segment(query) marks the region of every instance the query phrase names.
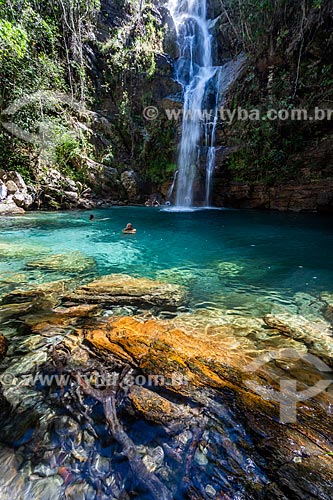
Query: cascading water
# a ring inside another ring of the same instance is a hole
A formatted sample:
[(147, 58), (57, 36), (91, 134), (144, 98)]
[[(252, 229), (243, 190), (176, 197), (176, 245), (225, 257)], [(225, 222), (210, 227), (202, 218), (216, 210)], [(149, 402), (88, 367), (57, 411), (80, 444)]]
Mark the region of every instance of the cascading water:
[(200, 145), (203, 134), (205, 139), (204, 144), (207, 152), (206, 163), (206, 190), (205, 205), (209, 206), (213, 172), (215, 161), (215, 135), (218, 116), (220, 67), (214, 67), (212, 60), (212, 36), (210, 32), (211, 23), (207, 18), (207, 9), (206, 0), (169, 0), (169, 9), (174, 21), (177, 31), (179, 50), (179, 57), (176, 67), (176, 79), (183, 86), (184, 98), (182, 129), (178, 163), (178, 173), (176, 187), (176, 206), (180, 208), (188, 208), (193, 205), (194, 197), (193, 189), (200, 157)]
[(218, 113), (220, 96), (221, 78), (222, 68), (218, 68), (216, 76), (215, 84), (213, 88), (215, 96), (213, 119), (206, 122), (205, 127), (205, 143), (207, 151), (206, 166), (206, 183), (205, 206), (208, 207), (211, 205), (211, 200), (212, 184), (213, 174), (215, 165), (216, 149), (215, 144), (216, 128), (218, 120)]

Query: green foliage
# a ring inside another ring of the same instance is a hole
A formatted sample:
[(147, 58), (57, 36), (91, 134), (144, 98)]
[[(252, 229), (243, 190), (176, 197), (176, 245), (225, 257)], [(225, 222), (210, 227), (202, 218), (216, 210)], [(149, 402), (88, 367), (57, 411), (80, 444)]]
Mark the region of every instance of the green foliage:
[(21, 59), (26, 56), (27, 52), (28, 44), (28, 37), (27, 33), (23, 27), (19, 26), (15, 26), (9, 21), (0, 18), (0, 64), (4, 65), (8, 59), (12, 59), (13, 62)]
[(176, 171), (177, 165), (176, 163), (168, 163), (168, 157), (164, 154), (156, 158), (152, 158), (146, 171), (145, 170), (145, 175), (146, 179), (152, 182), (160, 185), (162, 183), (170, 179)]
[(15, 170), (19, 172), (27, 183), (31, 183), (33, 179), (33, 175), (31, 166), (34, 159), (33, 149), (19, 140), (10, 136), (4, 129), (0, 128), (0, 165), (5, 166), (6, 169), (11, 170)]
[(4, 0), (0, 8), (0, 76), (3, 100), (8, 102), (12, 99), (25, 93), (30, 93), (43, 88), (58, 87), (65, 88), (64, 71), (64, 65), (56, 51), (56, 45), (61, 36), (57, 29), (56, 24), (45, 14), (45, 19), (26, 1), (20, 10), (17, 4), (17, 12), (8, 0)]
[(289, 49), (292, 44), (295, 50), (299, 50), (299, 44), (302, 40), (305, 27), (305, 20), (311, 18), (312, 15), (320, 14), (321, 10), (327, 9), (327, 14), (332, 8), (332, 4), (331, 0), (237, 0), (220, 0), (223, 7), (221, 21), (224, 37), (229, 28), (229, 37), (235, 41), (234, 45), (249, 53), (257, 55), (269, 50), (271, 52), (278, 47)]
[(146, 134), (140, 154), (139, 158), (144, 165), (143, 173), (146, 179), (156, 183), (160, 184), (172, 177), (176, 169), (177, 165), (171, 160), (175, 158), (176, 149), (175, 140), (175, 131), (173, 123), (163, 121), (162, 119), (154, 121), (146, 130)]
[(143, 10), (140, 10), (141, 2), (136, 0), (136, 1), (126, 3), (125, 8), (127, 8), (128, 15), (120, 27), (115, 28), (110, 38), (102, 47), (103, 53), (107, 56), (109, 65), (111, 70), (117, 78), (124, 79), (130, 73), (134, 73), (145, 74), (149, 79), (154, 75), (156, 68), (155, 58), (157, 54), (163, 53), (163, 38), (164, 34), (154, 14), (150, 4), (146, 4)]
[(57, 165), (61, 173), (70, 178), (76, 181), (79, 181), (85, 184), (87, 180), (87, 171), (85, 159), (91, 152), (91, 147), (86, 136), (82, 133), (71, 131), (64, 131), (60, 126), (58, 129), (58, 138), (54, 148), (54, 151)]
[[(54, 2), (27, 0), (16, 2), (9, 0), (0, 0), (0, 112), (2, 113), (14, 102), (20, 102), (22, 97), (27, 98), (47, 91), (54, 95), (65, 94), (79, 100), (87, 97), (87, 83), (86, 69), (80, 56), (83, 42), (93, 23), (100, 4), (99, 0), (58, 0)], [(14, 122), (23, 131), (33, 133), (38, 139), (42, 131), (41, 127), (47, 128), (47, 140), (43, 147), (48, 146), (47, 154), (43, 153), (42, 161), (56, 160), (60, 169), (69, 171), (72, 176), (85, 177), (80, 166), (80, 159), (88, 150), (89, 132), (77, 134), (77, 122), (87, 120), (79, 116), (74, 107), (63, 106), (62, 99), (50, 106), (45, 97), (36, 101), (25, 104), (7, 121)], [(28, 143), (4, 131), (0, 131), (0, 158), (6, 167), (20, 171), (26, 179), (32, 179), (39, 154), (41, 145), (38, 140)], [(70, 47), (75, 53), (70, 53)]]

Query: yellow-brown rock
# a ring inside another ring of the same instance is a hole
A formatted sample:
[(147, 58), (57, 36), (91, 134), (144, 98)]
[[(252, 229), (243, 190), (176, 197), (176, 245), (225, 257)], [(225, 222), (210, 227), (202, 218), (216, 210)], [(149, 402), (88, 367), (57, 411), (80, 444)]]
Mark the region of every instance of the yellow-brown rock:
[(25, 314), (35, 312), (46, 311), (50, 310), (59, 304), (61, 296), (67, 291), (70, 286), (70, 281), (64, 280), (41, 284), (33, 288), (21, 289), (17, 289), (3, 296), (0, 305), (0, 318), (16, 318)]
[(143, 387), (134, 385), (131, 388), (128, 396), (137, 412), (145, 416), (147, 419), (156, 423), (166, 424), (173, 420), (180, 419), (184, 419), (186, 415), (184, 408), (177, 405), (162, 397), (158, 394), (151, 391)]
[(6, 338), (1, 334), (0, 335), (0, 360), (1, 362), (6, 355), (8, 347), (8, 343)]
[(50, 333), (50, 335), (55, 334), (55, 329), (57, 328), (62, 329), (72, 325), (77, 325), (81, 321), (91, 317), (92, 316), (98, 316), (99, 309), (97, 305), (85, 304), (81, 304), (76, 306), (66, 308), (60, 307), (54, 309), (49, 312), (48, 311), (37, 314), (26, 315), (23, 319), (24, 321), (21, 328), (25, 331), (29, 331), (34, 334), (46, 334)]
[[(251, 373), (245, 371), (248, 363), (259, 355), (255, 336), (243, 339), (244, 331), (236, 325), (227, 324), (206, 328), (195, 317), (194, 325), (186, 325), (186, 321), (163, 321), (138, 317), (108, 318), (89, 319), (82, 328), (75, 328), (72, 335), (66, 335), (64, 339), (64, 351), (71, 353), (73, 367), (85, 370), (92, 358), (103, 367), (103, 372), (124, 366), (124, 372), (138, 375), (148, 381), (143, 388), (137, 380), (127, 393), (127, 403), (123, 410), (129, 409), (132, 418), (134, 409), (137, 418), (165, 426), (170, 430), (184, 429), (188, 435), (177, 440), (176, 457), (179, 443), (195, 441), (195, 433), (207, 425), (206, 430), (215, 434), (216, 441), (201, 440), (199, 450), (209, 448), (209, 452), (204, 458), (213, 467), (219, 468), (221, 454), (227, 450), (231, 466), (236, 468), (237, 477), (243, 474), (251, 476), (244, 466), (244, 455), (240, 451), (245, 444), (245, 454), (251, 447), (251, 458), (258, 454), (260, 462), (275, 480), (277, 484), (287, 484), (290, 491), (308, 491), (313, 487), (318, 491), (324, 484), (325, 492), (331, 491), (329, 486), (333, 484), (332, 461), (332, 433), (329, 416), (325, 409), (331, 404), (328, 393), (323, 393), (319, 398), (297, 405), (298, 422), (285, 425), (279, 422), (280, 405), (270, 398), (269, 389), (279, 390), (279, 380), (287, 374), (296, 380), (299, 392), (311, 381), (308, 377), (318, 377), (315, 372), (309, 374), (309, 366), (303, 367), (281, 359), (276, 363), (268, 360), (266, 365)], [(277, 335), (274, 333), (271, 347), (267, 338), (267, 351), (276, 346)], [(157, 385), (149, 384), (149, 376), (159, 377)], [(246, 429), (250, 441), (242, 439), (242, 428)], [(285, 498), (272, 495), (268, 487), (268, 498)], [(252, 382), (256, 383), (262, 389), (259, 393)], [(134, 370), (129, 372), (127, 365), (133, 366)], [(257, 327), (251, 324), (250, 332)], [(309, 498), (305, 495), (296, 498)], [(267, 461), (261, 457), (270, 457)]]
[(155, 306), (167, 308), (174, 308), (183, 304), (186, 299), (186, 295), (184, 291), (180, 286), (144, 278), (137, 278), (121, 274), (113, 274), (98, 279), (77, 289), (65, 298), (73, 302), (94, 303), (104, 305), (132, 305), (140, 307), (151, 307)]
[(64, 280), (60, 280), (62, 281), (57, 281), (46, 283), (41, 284), (33, 288), (23, 289), (17, 289), (9, 293), (4, 296), (1, 302), (3, 304), (14, 304), (31, 302), (36, 301), (46, 301), (53, 305), (57, 304), (59, 296), (63, 294), (67, 289), (68, 285), (68, 281)]
[(198, 338), (172, 326), (173, 323), (154, 320), (142, 321), (138, 319), (127, 317), (121, 318), (110, 318), (88, 328), (84, 330), (85, 340), (98, 351), (115, 356), (121, 360), (140, 368), (146, 373), (165, 376), (166, 380), (178, 376), (196, 386), (210, 385), (215, 387), (227, 384), (224, 374), (224, 367), (227, 366), (228, 379), (232, 378), (233, 368), (239, 370), (239, 366), (247, 360), (246, 356), (241, 354), (238, 349), (227, 349), (227, 344), (222, 340)]

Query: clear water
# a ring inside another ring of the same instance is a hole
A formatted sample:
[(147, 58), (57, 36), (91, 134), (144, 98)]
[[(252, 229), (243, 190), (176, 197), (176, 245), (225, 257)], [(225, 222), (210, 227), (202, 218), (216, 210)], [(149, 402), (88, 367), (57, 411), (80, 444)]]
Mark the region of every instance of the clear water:
[[(198, 324), (202, 336), (203, 316), (206, 335), (207, 318), (235, 320), (249, 325), (259, 323), (251, 319), (277, 309), (311, 315), (320, 309), (319, 293), (333, 289), (333, 243), (332, 220), (328, 217), (229, 210), (197, 210), (178, 212), (150, 208), (125, 207), (94, 211), (96, 221), (89, 222), (89, 212), (32, 213), (16, 218), (0, 218), (0, 295), (15, 288), (58, 279), (75, 279), (78, 284), (91, 280), (95, 276), (116, 272), (162, 279), (185, 286), (189, 290), (190, 306), (199, 314), (181, 314), (175, 319), (179, 328)], [(10, 340), (10, 351), (0, 367), (0, 381), (5, 382), (5, 395), (16, 408), (9, 418), (3, 413), (1, 419), (0, 458), (0, 500), (15, 498), (45, 500), (51, 498), (111, 498), (115, 494), (106, 479), (110, 477), (134, 498), (149, 499), (154, 497), (139, 490), (137, 479), (132, 476), (127, 462), (106, 427), (101, 407), (95, 406), (89, 415), (98, 438), (87, 441), (85, 418), (81, 418), (82, 409), (72, 402), (72, 390), (65, 393), (66, 399), (59, 400), (60, 391), (38, 385), (24, 386), (26, 373), (44, 372), (42, 365), (47, 358), (50, 347), (63, 339), (57, 328), (46, 335), (24, 335), (5, 320), (0, 328)], [(242, 405), (237, 409), (237, 399), (231, 390), (222, 387), (222, 392), (202, 389), (193, 402), (195, 407), (200, 400), (199, 426), (206, 425), (199, 450), (207, 448), (207, 464), (200, 465), (194, 460), (189, 472), (190, 484), (197, 488), (210, 484), (234, 500), (264, 498), (256, 486), (270, 482), (275, 470), (266, 475), (271, 461), (268, 448), (262, 448), (263, 439), (272, 443), (286, 441), (286, 430), (269, 425), (263, 438), (253, 444), (249, 430), (259, 413), (244, 424), (249, 411)], [(165, 445), (186, 455), (189, 444), (180, 449), (179, 433), (171, 425), (167, 430), (125, 410), (121, 403), (121, 420), (129, 436), (141, 450), (152, 450)], [(226, 349), (239, 352), (241, 362), (244, 354), (259, 350), (295, 346), (291, 339), (268, 334), (260, 328), (252, 340), (251, 334), (222, 338)], [(175, 489), (184, 476), (184, 463), (167, 458), (157, 473), (168, 487)], [(293, 371), (299, 380), (313, 382), (315, 375), (307, 363), (306, 370)], [(31, 264), (42, 259), (64, 265), (63, 269), (35, 268)], [(51, 470), (52, 474), (71, 472), (70, 483), (61, 484), (55, 475), (43, 476)], [(121, 229), (130, 221), (137, 227), (137, 235), (123, 235)], [(296, 439), (289, 443), (285, 463), (290, 459), (289, 445), (302, 450), (298, 434)], [(77, 264), (87, 257), (97, 264), (80, 270)], [(19, 383), (13, 385), (1, 377), (4, 373), (17, 376)], [(314, 414), (314, 431), (319, 420), (328, 430), (331, 423)], [(111, 472), (103, 475), (97, 467), (103, 460)], [(82, 447), (89, 456), (87, 461), (77, 459), (72, 450), (82, 457)], [(21, 464), (17, 474), (11, 465), (12, 456)], [(263, 432), (261, 423), (255, 425), (254, 438)], [(180, 488), (176, 498), (192, 498), (191, 493), (182, 495)], [(308, 475), (311, 482), (317, 469), (309, 468)], [(326, 438), (321, 425), (318, 444)], [(67, 258), (74, 253), (74, 257), (70, 266)], [(267, 398), (266, 384), (261, 394)], [(281, 369), (278, 365), (276, 375), (281, 377)], [(67, 418), (74, 413), (80, 419)], [(63, 254), (62, 261), (53, 255)], [(188, 433), (188, 420), (183, 420)], [(83, 427), (85, 439), (81, 441)]]
[[(37, 282), (50, 281), (61, 278), (75, 277), (80, 282), (89, 280), (94, 276), (115, 273), (122, 273), (159, 279), (163, 281), (182, 284), (189, 290), (191, 308), (213, 308), (243, 315), (258, 316), (280, 307), (296, 313), (303, 293), (313, 297), (314, 303), (319, 297), (321, 292), (333, 292), (333, 234), (331, 217), (325, 216), (229, 210), (200, 210), (189, 212), (175, 212), (152, 208), (122, 207), (94, 212), (96, 221), (88, 222), (89, 212), (43, 213), (30, 213), (23, 217), (11, 218), (0, 218), (1, 231), (0, 240), (0, 294), (21, 285), (20, 280), (26, 286)], [(78, 252), (95, 260), (96, 266), (84, 271), (67, 269), (47, 272), (40, 269), (27, 269), (26, 264), (53, 254), (67, 254), (72, 252)], [(130, 221), (137, 229), (137, 235), (122, 235), (121, 230)], [(8, 252), (10, 248), (17, 249), (10, 257)]]

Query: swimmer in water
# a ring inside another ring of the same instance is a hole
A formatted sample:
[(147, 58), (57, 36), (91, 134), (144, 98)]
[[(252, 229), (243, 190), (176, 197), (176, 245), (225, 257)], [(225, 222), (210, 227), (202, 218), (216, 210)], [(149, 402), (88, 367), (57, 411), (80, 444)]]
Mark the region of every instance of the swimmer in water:
[(121, 231), (125, 234), (135, 234), (136, 232), (136, 230), (131, 223), (128, 223), (126, 227)]
[[(96, 220), (94, 215), (92, 213), (89, 218), (89, 221), (94, 221)], [(110, 218), (104, 218), (100, 219), (96, 219), (99, 221), (103, 221), (110, 220)]]

